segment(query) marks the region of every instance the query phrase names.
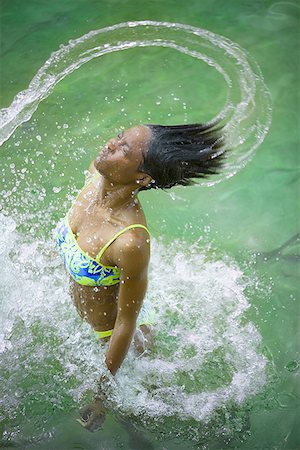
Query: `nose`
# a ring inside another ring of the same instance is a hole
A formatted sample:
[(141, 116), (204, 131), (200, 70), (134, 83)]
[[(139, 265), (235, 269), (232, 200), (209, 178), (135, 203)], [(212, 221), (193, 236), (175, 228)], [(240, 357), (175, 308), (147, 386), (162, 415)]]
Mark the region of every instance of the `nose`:
[(115, 138), (112, 138), (108, 143), (108, 148), (111, 150), (115, 150), (117, 145), (117, 142)]

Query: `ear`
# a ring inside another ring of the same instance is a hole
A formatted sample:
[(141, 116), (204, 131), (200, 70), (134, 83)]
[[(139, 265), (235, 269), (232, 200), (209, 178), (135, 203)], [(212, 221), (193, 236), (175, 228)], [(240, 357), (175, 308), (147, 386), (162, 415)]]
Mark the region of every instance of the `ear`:
[(139, 172), (137, 177), (136, 182), (139, 186), (148, 186), (153, 180), (151, 176), (145, 173), (141, 172)]

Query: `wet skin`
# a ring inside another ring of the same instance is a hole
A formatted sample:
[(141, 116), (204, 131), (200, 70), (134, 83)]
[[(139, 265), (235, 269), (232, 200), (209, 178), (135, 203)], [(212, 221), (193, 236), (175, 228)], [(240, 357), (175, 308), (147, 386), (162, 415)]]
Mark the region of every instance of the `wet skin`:
[[(151, 138), (151, 130), (145, 126), (138, 126), (127, 130), (109, 141), (89, 167), (90, 172), (100, 174), (94, 181), (85, 187), (75, 202), (70, 212), (69, 219), (71, 228), (81, 249), (94, 259), (102, 247), (119, 231), (130, 224), (137, 223), (146, 225), (146, 220), (137, 195), (140, 187), (148, 185), (151, 181), (150, 176), (138, 170)], [(113, 375), (123, 362), (135, 332), (136, 320), (141, 307), (147, 286), (147, 272), (150, 253), (149, 235), (144, 229), (131, 229), (122, 235), (108, 247), (101, 259), (102, 264), (112, 266), (118, 266), (121, 270), (120, 284), (107, 287), (97, 287), (81, 286), (71, 278), (70, 289), (75, 304), (81, 316), (97, 331), (103, 331), (114, 329), (106, 356), (106, 365)]]

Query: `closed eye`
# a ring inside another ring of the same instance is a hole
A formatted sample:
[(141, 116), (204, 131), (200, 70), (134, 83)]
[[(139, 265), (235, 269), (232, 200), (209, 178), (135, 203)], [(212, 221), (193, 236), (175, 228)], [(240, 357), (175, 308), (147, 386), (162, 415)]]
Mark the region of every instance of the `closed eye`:
[(122, 150), (125, 155), (127, 155), (129, 150), (129, 147), (127, 143), (125, 143), (121, 146), (122, 148)]

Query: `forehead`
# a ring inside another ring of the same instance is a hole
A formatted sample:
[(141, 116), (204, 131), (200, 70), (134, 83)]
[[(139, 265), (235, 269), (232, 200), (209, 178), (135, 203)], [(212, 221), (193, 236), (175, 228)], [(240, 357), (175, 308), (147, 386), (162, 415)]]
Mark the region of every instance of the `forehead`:
[(149, 127), (143, 125), (139, 125), (128, 129), (124, 131), (123, 136), (125, 137), (129, 145), (135, 145), (143, 148), (150, 142), (152, 135), (152, 133)]

